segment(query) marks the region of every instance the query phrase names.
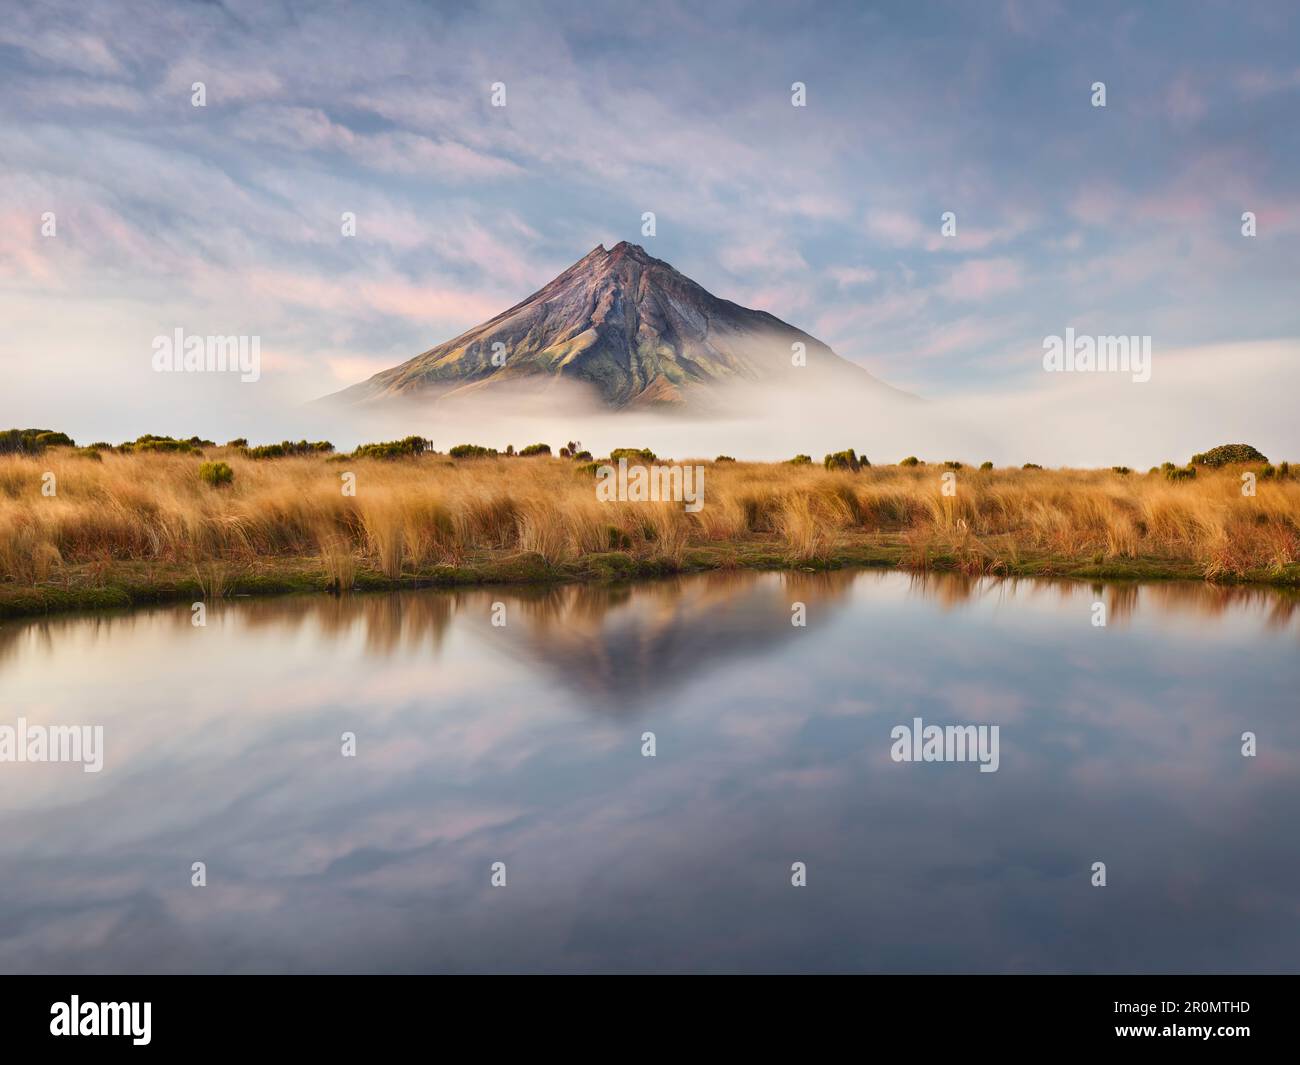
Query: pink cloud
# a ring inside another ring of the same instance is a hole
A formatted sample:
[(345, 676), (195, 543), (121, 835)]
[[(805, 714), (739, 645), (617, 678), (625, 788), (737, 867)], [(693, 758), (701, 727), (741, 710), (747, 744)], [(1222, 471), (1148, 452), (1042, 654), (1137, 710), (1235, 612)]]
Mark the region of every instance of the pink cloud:
[[(874, 237), (895, 247), (905, 247), (919, 245), (930, 235), (930, 230), (923, 226), (918, 219), (909, 214), (892, 210), (874, 210), (868, 214), (866, 222), (868, 232)], [(934, 226), (936, 231), (939, 224), (937, 220)]]
[(373, 309), (386, 314), (394, 314), (417, 320), (448, 319), (464, 321), (467, 325), (489, 318), (504, 309), (504, 302), (497, 298), (484, 297), (481, 293), (396, 280), (363, 284), (357, 289), (364, 302)]
[(485, 296), (479, 291), (458, 290), (436, 282), (419, 283), (395, 278), (355, 283), (278, 270), (253, 270), (246, 275), (247, 288), (258, 295), (269, 295), (286, 302), (332, 312), (357, 306), (384, 315), (394, 315), (419, 321), (444, 320), (472, 324), (500, 312), (506, 306), (503, 297)]
[(1021, 267), (1017, 261), (1009, 258), (995, 258), (966, 261), (953, 270), (948, 279), (940, 288), (940, 292), (949, 299), (961, 301), (976, 301), (988, 299), (1020, 288), (1023, 283)]
[(1288, 70), (1280, 71), (1264, 68), (1246, 70), (1237, 76), (1236, 80), (1239, 91), (1245, 96), (1254, 97), (1300, 88), (1300, 66)]
[(981, 315), (977, 317), (966, 317), (935, 327), (930, 333), (929, 337), (918, 344), (913, 351), (917, 358), (935, 358), (955, 353), (972, 351), (1008, 337), (1018, 324), (1016, 320), (1004, 318), (991, 318)]
[(828, 276), (832, 279), (842, 288), (868, 284), (874, 282), (879, 276), (876, 270), (866, 267), (833, 267), (827, 270)]
[(364, 380), (396, 364), (400, 359), (396, 360), (390, 357), (371, 358), (353, 355), (340, 355), (338, 356), (326, 356), (324, 361), (333, 378), (342, 383), (349, 384)]
[(1123, 201), (1117, 190), (1110, 186), (1089, 182), (1078, 192), (1070, 203), (1068, 209), (1072, 217), (1087, 225), (1104, 225), (1113, 219), (1121, 209)]
[(37, 282), (45, 286), (54, 286), (59, 278), (55, 260), (50, 253), (56, 249), (56, 245), (42, 242), (58, 240), (40, 236), (40, 215), (16, 209), (11, 209), (0, 214), (0, 277), (13, 281)]
[(790, 270), (808, 271), (808, 265), (793, 243), (773, 237), (752, 239), (739, 243), (732, 243), (720, 249), (718, 255), (720, 261), (727, 269), (739, 274), (754, 273), (783, 273)]
[(823, 339), (864, 332), (871, 329), (898, 322), (907, 322), (919, 315), (928, 301), (928, 295), (920, 290), (903, 290), (888, 293), (866, 304), (848, 304), (836, 307), (819, 316), (816, 323), (817, 335)]
[(967, 252), (979, 251), (1015, 239), (1029, 228), (1034, 219), (1027, 213), (1018, 213), (1002, 224), (981, 226), (965, 224), (961, 212), (951, 207), (956, 217), (956, 232), (946, 236), (943, 231), (943, 211), (935, 211), (933, 221), (928, 224), (914, 215), (892, 210), (873, 211), (869, 213), (866, 224), (869, 233), (877, 240), (894, 247), (923, 248), (928, 251)]

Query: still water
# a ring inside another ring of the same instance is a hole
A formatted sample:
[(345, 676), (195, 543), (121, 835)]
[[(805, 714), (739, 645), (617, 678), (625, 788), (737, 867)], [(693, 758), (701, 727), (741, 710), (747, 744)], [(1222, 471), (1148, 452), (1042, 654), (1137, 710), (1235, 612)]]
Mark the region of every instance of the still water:
[[(103, 770), (72, 764), (0, 763), (0, 972), (861, 971), (1300, 971), (1300, 602), (1285, 593), (1191, 585), (1111, 586), (842, 572), (829, 575), (717, 574), (642, 585), (239, 600), (213, 605), (198, 628), (188, 606), (0, 624), (0, 726), (102, 725)], [(977, 763), (894, 762), (890, 731), (919, 717), (927, 723), (999, 726), (999, 769), (982, 774)], [(1243, 758), (1243, 732), (1256, 734), (1257, 755)], [(806, 604), (806, 627), (791, 625), (793, 603)], [(806, 867), (806, 886), (792, 886), (793, 863)], [(1092, 886), (1097, 861), (1106, 863), (1106, 886)], [(344, 733), (355, 733), (355, 757), (343, 756)], [(1106, 626), (1093, 625), (1096, 601), (1106, 604)], [(643, 757), (644, 733), (654, 733), (655, 757)], [(504, 863), (505, 887), (491, 885), (496, 862)], [(191, 884), (201, 860), (207, 886)]]

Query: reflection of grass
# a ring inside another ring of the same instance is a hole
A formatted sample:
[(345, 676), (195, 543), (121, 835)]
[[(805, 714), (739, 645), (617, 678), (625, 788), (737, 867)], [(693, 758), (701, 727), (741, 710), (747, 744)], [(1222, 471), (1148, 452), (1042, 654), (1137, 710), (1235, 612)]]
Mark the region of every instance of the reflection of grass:
[[(469, 464), (430, 454), (397, 462), (357, 458), (341, 463), (314, 456), (251, 462), (232, 449), (222, 453), (237, 475), (217, 493), (198, 479), (195, 458), (176, 454), (109, 454), (92, 464), (56, 448), (40, 456), (0, 456), (0, 614), (191, 595), (219, 582), (226, 595), (311, 588), (388, 587), (408, 583), (616, 579), (704, 568), (867, 564), (980, 573), (1145, 578), (1176, 577), (1300, 584), (1300, 479), (1259, 479), (1255, 497), (1241, 495), (1240, 468), (1202, 469), (1193, 480), (1106, 471), (948, 470), (920, 465), (827, 470), (808, 464), (708, 463), (703, 510), (688, 514), (680, 504), (599, 502), (591, 475), (567, 460), (486, 458)], [(42, 474), (55, 473), (57, 494), (42, 495)], [(941, 473), (956, 476), (956, 493), (943, 495)], [(356, 495), (343, 495), (344, 473), (355, 474)]]

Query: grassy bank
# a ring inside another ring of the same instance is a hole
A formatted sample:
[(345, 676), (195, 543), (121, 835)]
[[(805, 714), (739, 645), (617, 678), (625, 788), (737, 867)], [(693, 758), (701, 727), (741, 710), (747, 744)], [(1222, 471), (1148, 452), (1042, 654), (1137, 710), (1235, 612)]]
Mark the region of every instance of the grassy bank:
[[(1155, 579), (1176, 578), (1300, 585), (1300, 480), (1261, 478), (1254, 497), (1241, 494), (1240, 468), (1202, 469), (1192, 478), (1092, 470), (956, 469), (922, 465), (827, 471), (813, 465), (707, 462), (703, 509), (694, 514), (673, 503), (599, 502), (589, 468), (551, 457), (454, 459), (430, 454), (393, 460), (315, 455), (254, 460), (234, 449), (206, 448), (202, 461), (228, 463), (231, 479), (202, 480), (198, 456), (172, 453), (103, 453), (98, 459), (55, 447), (38, 456), (0, 456), (0, 614), (286, 591), (549, 580), (613, 580), (711, 568), (867, 565), (960, 570), (967, 573)], [(943, 474), (955, 475), (955, 494), (943, 495)], [(345, 474), (355, 475), (355, 495), (344, 494)]]

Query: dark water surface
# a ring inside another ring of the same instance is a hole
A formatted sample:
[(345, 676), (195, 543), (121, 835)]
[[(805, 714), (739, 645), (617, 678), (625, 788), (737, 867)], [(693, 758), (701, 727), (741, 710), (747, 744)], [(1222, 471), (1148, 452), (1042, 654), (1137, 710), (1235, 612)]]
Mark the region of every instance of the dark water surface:
[[(621, 588), (447, 592), (226, 602), (209, 608), (207, 627), (192, 627), (189, 607), (0, 624), (0, 723), (102, 724), (106, 757), (97, 775), (74, 765), (0, 763), (0, 972), (521, 971), (1300, 971), (1300, 613), (1294, 596), (1192, 585), (1114, 587), (866, 573), (713, 575)], [(999, 725), (1000, 769), (982, 774), (974, 763), (894, 763), (890, 730), (912, 721)], [(206, 862), (208, 886), (191, 887), (192, 862)], [(794, 601), (807, 604), (807, 628), (790, 625)], [(1258, 756), (1242, 757), (1242, 732), (1257, 734)], [(1094, 600), (1108, 604), (1107, 627), (1092, 626)], [(357, 757), (341, 756), (341, 734), (356, 733)], [(1092, 887), (1092, 862), (1106, 862), (1107, 886)], [(790, 885), (795, 861), (807, 863), (807, 887)], [(507, 886), (490, 886), (492, 863), (505, 862)], [(657, 757), (641, 756), (645, 731), (655, 733)], [(492, 603), (500, 601), (508, 624), (492, 627)]]

